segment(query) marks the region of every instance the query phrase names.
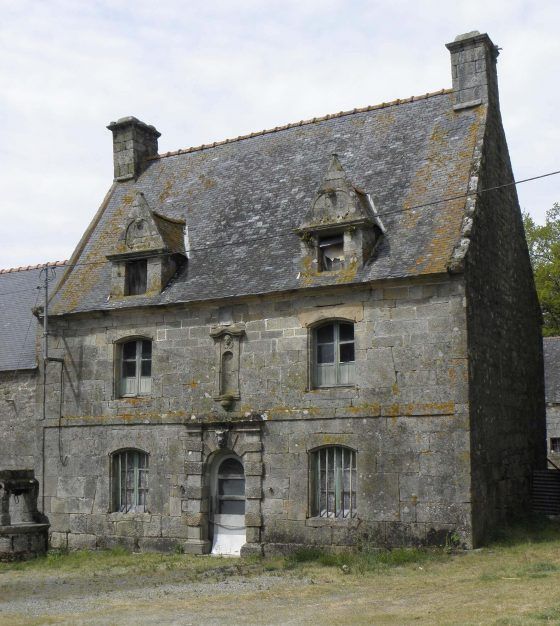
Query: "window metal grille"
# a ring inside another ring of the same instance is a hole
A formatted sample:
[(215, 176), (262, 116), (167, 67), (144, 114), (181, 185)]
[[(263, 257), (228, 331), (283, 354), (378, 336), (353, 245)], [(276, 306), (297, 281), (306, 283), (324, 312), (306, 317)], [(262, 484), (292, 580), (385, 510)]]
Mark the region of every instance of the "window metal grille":
[(550, 441), (550, 448), (551, 452), (556, 453), (560, 453), (560, 438), (551, 438)]
[(355, 357), (354, 334), (354, 325), (350, 323), (334, 322), (319, 327), (314, 332), (314, 385), (318, 387), (342, 385), (352, 385), (355, 377)]
[(125, 450), (113, 455), (113, 510), (120, 512), (147, 512), (146, 499), (148, 488), (148, 454), (135, 450)]
[(129, 396), (146, 395), (151, 393), (151, 373), (152, 351), (152, 342), (149, 340), (134, 340), (122, 344), (121, 349), (120, 396)]
[(357, 484), (356, 455), (355, 451), (341, 446), (332, 446), (317, 450), (311, 454), (310, 491), (312, 499), (311, 506), (311, 516), (320, 517), (342, 519), (352, 518), (356, 516), (356, 488)]

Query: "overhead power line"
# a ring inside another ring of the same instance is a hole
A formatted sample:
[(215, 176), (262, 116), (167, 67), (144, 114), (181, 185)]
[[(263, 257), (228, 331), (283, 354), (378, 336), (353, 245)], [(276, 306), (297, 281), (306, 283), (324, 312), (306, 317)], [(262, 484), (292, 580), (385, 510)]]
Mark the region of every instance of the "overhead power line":
[[(531, 177), (502, 184), (476, 191), (467, 192), (404, 208), (381, 212), (376, 212), (376, 217), (380, 218), (386, 216), (402, 213), (425, 208), (452, 201), (506, 188), (560, 174), (560, 170), (558, 170)], [(294, 227), (284, 230), (277, 230), (274, 234), (240, 240), (210, 244), (205, 246), (189, 248), (188, 253), (195, 252), (200, 252), (211, 249), (242, 245), (252, 243), (290, 236), (294, 235)], [(93, 265), (103, 265), (108, 262), (105, 260), (71, 263), (58, 263), (52, 268), (63, 267), (75, 267)], [(40, 285), (34, 286), (36, 287), (15, 291), (0, 293), (0, 296), (9, 295), (33, 289), (41, 289)], [(154, 256), (160, 257), (164, 255), (159, 254)], [(171, 256), (174, 253), (164, 253)], [(150, 258), (150, 254), (148, 256), (144, 258)]]

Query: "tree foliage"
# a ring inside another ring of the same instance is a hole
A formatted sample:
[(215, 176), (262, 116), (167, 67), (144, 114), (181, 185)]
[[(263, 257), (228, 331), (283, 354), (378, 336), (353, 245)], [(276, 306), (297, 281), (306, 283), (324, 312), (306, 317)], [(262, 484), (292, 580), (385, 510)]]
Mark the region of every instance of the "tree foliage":
[(560, 203), (556, 203), (547, 211), (544, 225), (536, 224), (528, 213), (524, 213), (523, 218), (531, 262), (534, 274), (536, 287), (544, 319), (543, 332), (544, 336), (560, 335)]

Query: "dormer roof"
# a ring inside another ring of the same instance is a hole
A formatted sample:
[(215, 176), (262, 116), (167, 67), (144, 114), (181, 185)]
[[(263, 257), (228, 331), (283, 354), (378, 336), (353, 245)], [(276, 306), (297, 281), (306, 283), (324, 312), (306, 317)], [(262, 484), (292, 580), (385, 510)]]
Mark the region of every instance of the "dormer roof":
[(301, 227), (301, 231), (316, 231), (338, 227), (363, 224), (374, 224), (375, 220), (372, 203), (366, 193), (355, 186), (349, 180), (337, 154), (331, 154), (330, 162), (307, 216)]
[(132, 204), (129, 219), (124, 226), (113, 250), (106, 257), (110, 259), (137, 258), (149, 255), (164, 254), (179, 254), (186, 256), (184, 241), (185, 220), (161, 215), (150, 208), (143, 192), (137, 190)]

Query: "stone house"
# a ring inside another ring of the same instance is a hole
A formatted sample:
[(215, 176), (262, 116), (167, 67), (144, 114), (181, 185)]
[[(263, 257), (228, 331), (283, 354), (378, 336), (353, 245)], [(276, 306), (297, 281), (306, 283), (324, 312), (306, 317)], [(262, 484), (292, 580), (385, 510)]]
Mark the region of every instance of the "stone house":
[(41, 361), (35, 381), (35, 416), (26, 416), (29, 439), (3, 450), (8, 467), (32, 463), (41, 484), (40, 506), (50, 520), (52, 546), (91, 547), (124, 544), (134, 549), (183, 550), (193, 553), (257, 553), (289, 550), (301, 545), (346, 546), (364, 542), (389, 546), (442, 542), (451, 532), (467, 546), (480, 545), (498, 525), (529, 507), (532, 471), (546, 465), (544, 398), (539, 310), (499, 108), (496, 67), (498, 51), (487, 35), (473, 31), (451, 42), (452, 89), (326, 116), (207, 145), (158, 155), (158, 130), (130, 116), (113, 123), (114, 182), (60, 278), (49, 305), (49, 360)]

